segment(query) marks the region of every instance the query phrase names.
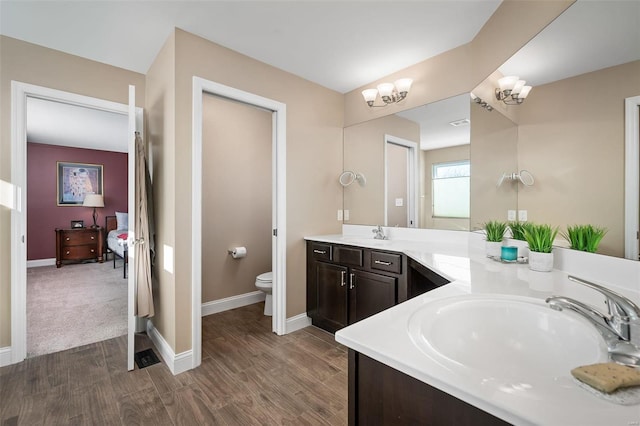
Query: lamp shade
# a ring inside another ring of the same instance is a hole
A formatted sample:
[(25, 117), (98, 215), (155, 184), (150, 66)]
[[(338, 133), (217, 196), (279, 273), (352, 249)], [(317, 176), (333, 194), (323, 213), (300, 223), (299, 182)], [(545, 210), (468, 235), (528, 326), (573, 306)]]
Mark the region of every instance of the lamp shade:
[(84, 199), (83, 206), (86, 207), (104, 207), (104, 200), (102, 195), (93, 193), (88, 193), (90, 194), (86, 194)]
[(499, 79), (498, 83), (501, 91), (510, 90), (512, 90), (517, 82), (518, 82), (519, 78), (518, 76), (507, 76), (500, 79)]
[(375, 101), (378, 93), (378, 89), (367, 89), (361, 92), (366, 102), (371, 102)]
[(395, 80), (394, 86), (395, 84), (396, 89), (399, 93), (408, 92), (409, 92), (413, 80), (410, 78), (403, 78), (396, 81)]
[(392, 94), (395, 87), (392, 83), (383, 83), (377, 86), (377, 88), (381, 97), (390, 97)]

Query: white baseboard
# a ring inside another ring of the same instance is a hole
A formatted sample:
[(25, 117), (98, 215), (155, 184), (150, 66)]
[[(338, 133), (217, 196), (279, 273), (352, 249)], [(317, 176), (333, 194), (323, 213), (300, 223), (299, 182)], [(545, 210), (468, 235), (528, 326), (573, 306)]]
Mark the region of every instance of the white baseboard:
[(260, 290), (226, 298), (207, 302), (202, 304), (201, 312), (202, 316), (205, 316), (245, 306), (264, 301), (266, 294)]
[(147, 333), (150, 338), (159, 352), (166, 365), (168, 366), (172, 374), (176, 375), (189, 370), (193, 368), (193, 354), (192, 350), (187, 351), (177, 354), (173, 350), (158, 330), (153, 325), (152, 321), (147, 321)]
[(48, 266), (52, 266), (56, 264), (56, 258), (51, 258), (47, 259), (43, 259), (29, 260), (27, 262), (27, 268), (37, 267)]
[(311, 325), (311, 320), (305, 312), (296, 316), (286, 319), (286, 334), (291, 333), (304, 328)]
[(2, 347), (4, 348), (0, 348), (0, 367), (3, 367), (11, 364), (12, 362), (12, 356), (11, 358), (12, 348), (10, 347)]

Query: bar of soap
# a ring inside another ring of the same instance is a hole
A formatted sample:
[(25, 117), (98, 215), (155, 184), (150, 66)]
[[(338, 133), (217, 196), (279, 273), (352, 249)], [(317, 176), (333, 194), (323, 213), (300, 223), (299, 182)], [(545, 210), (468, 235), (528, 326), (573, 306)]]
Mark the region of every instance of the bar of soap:
[(578, 367), (571, 370), (571, 374), (579, 380), (604, 393), (611, 393), (620, 388), (635, 386), (640, 386), (640, 370), (630, 366), (625, 366), (611, 362), (609, 363), (602, 363)]

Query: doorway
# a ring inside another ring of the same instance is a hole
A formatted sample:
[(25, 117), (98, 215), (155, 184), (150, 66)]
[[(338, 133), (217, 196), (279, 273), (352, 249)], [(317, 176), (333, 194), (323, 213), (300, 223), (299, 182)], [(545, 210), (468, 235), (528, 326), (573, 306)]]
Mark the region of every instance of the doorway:
[[(27, 352), (27, 262), (26, 247), (27, 225), (27, 195), (26, 191), (27, 175), (27, 102), (29, 98), (34, 98), (125, 115), (129, 114), (129, 107), (126, 105), (38, 86), (12, 81), (12, 120), (11, 133), (12, 155), (12, 181), (16, 188), (17, 194), (17, 206), (11, 213), (11, 332), (12, 340), (11, 363), (20, 362), (26, 358)], [(136, 121), (142, 124), (142, 108), (135, 108)], [(127, 312), (131, 312), (131, 303), (129, 299)], [(133, 156), (134, 152), (129, 150), (129, 157)]]
[(203, 117), (203, 95), (210, 94), (270, 111), (272, 123), (272, 138), (271, 150), (272, 166), (271, 191), (272, 197), (271, 230), (273, 286), (272, 293), (273, 306), (272, 331), (280, 336), (286, 333), (286, 105), (282, 103), (198, 77), (193, 77), (192, 108), (193, 113), (192, 128), (192, 254), (192, 331), (193, 369), (201, 364), (202, 336), (202, 197), (203, 193), (202, 168), (203, 137), (202, 133)]
[(385, 226), (418, 228), (417, 218), (418, 214), (417, 194), (418, 189), (417, 182), (418, 165), (417, 148), (418, 143), (390, 135), (385, 135)]

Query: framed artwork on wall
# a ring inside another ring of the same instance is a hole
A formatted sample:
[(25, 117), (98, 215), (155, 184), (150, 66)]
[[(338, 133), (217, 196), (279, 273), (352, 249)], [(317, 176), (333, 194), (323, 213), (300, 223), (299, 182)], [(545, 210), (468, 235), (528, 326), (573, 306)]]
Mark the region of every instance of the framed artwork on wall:
[(80, 228), (84, 228), (84, 224), (83, 220), (72, 220), (71, 223), (71, 228), (73, 229)]
[(103, 165), (62, 162), (57, 162), (57, 206), (77, 206), (83, 204), (84, 198), (87, 193), (93, 193), (103, 195)]

